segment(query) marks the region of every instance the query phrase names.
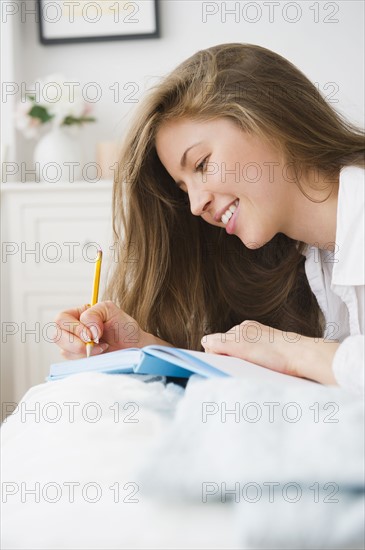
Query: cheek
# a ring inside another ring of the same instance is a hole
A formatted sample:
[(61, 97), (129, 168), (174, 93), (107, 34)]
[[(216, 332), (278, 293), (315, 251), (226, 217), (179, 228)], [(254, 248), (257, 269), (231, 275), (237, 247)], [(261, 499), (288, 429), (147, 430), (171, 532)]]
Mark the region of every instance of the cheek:
[(261, 178), (256, 181), (246, 181), (241, 185), (242, 195), (257, 205), (260, 209), (264, 209), (268, 207), (272, 207), (278, 200), (278, 185), (275, 185), (275, 182), (271, 182), (265, 178)]

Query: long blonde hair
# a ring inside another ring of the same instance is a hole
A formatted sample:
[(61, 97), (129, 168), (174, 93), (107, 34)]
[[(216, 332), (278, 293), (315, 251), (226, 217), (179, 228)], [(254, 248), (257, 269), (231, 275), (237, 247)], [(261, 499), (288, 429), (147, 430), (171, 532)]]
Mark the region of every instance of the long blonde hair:
[(211, 225), (191, 214), (186, 194), (179, 190), (157, 156), (155, 145), (156, 132), (164, 121), (182, 118), (204, 121), (227, 116), (244, 130), (274, 140), (297, 174), (314, 168), (328, 175), (338, 174), (343, 166), (354, 164), (364, 166), (364, 134), (345, 120), (327, 104), (314, 85), (292, 64), (278, 54), (257, 45), (235, 43), (218, 45), (198, 52), (185, 61), (147, 93), (125, 138), (119, 162), (119, 172), (114, 181), (113, 208), (113, 226), (118, 248), (118, 258), (105, 297), (112, 300), (137, 321), (142, 329), (179, 347), (201, 350), (200, 339), (206, 333), (226, 331), (247, 318), (278, 328), (310, 336), (322, 336), (323, 320), (316, 300), (309, 287), (304, 270), (303, 244), (279, 233), (268, 243), (256, 250), (247, 249), (237, 237), (227, 235), (225, 229)]

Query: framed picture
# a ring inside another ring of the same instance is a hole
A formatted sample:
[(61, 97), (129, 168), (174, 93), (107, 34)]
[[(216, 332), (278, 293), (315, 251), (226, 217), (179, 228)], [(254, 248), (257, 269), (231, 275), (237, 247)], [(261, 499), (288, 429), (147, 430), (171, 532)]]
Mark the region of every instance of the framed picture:
[(98, 41), (155, 38), (159, 37), (158, 0), (37, 0), (40, 42), (45, 45)]

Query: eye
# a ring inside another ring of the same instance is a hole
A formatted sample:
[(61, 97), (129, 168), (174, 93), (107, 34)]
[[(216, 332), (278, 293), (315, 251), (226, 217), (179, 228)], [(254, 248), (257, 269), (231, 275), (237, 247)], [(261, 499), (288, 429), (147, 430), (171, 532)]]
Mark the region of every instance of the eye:
[(194, 172), (203, 172), (206, 166), (206, 164), (208, 160), (209, 156), (208, 156), (204, 158), (201, 163), (197, 165)]

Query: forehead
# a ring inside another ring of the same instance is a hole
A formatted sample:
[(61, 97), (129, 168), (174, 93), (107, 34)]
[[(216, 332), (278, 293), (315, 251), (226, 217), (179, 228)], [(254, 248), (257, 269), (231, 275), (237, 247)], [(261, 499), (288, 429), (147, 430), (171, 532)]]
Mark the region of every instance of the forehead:
[(230, 128), (236, 127), (233, 121), (228, 118), (221, 117), (207, 120), (200, 120), (184, 117), (185, 118), (180, 118), (168, 120), (161, 123), (157, 131), (156, 136), (160, 133), (163, 133), (171, 131), (178, 131), (180, 132), (200, 129), (205, 130), (211, 129), (213, 127), (232, 127)]
[(191, 139), (195, 141), (211, 140), (215, 136), (222, 135), (231, 129), (237, 131), (237, 127), (234, 122), (226, 118), (219, 118), (208, 120), (195, 120), (187, 118), (180, 118), (163, 122), (159, 127), (156, 133), (155, 142), (156, 148), (158, 152), (162, 152), (162, 149), (168, 148), (172, 144), (179, 144), (188, 146)]
[(156, 144), (164, 140), (167, 136), (189, 134), (189, 132), (194, 131), (205, 123), (183, 118), (185, 119), (175, 119), (166, 121), (161, 124), (158, 129), (156, 133)]
[(169, 161), (175, 161), (175, 157), (178, 158), (189, 145), (190, 141), (197, 132), (197, 124), (199, 123), (186, 119), (176, 119), (163, 122), (157, 130), (155, 138), (155, 145), (157, 153), (162, 163), (164, 164)]

